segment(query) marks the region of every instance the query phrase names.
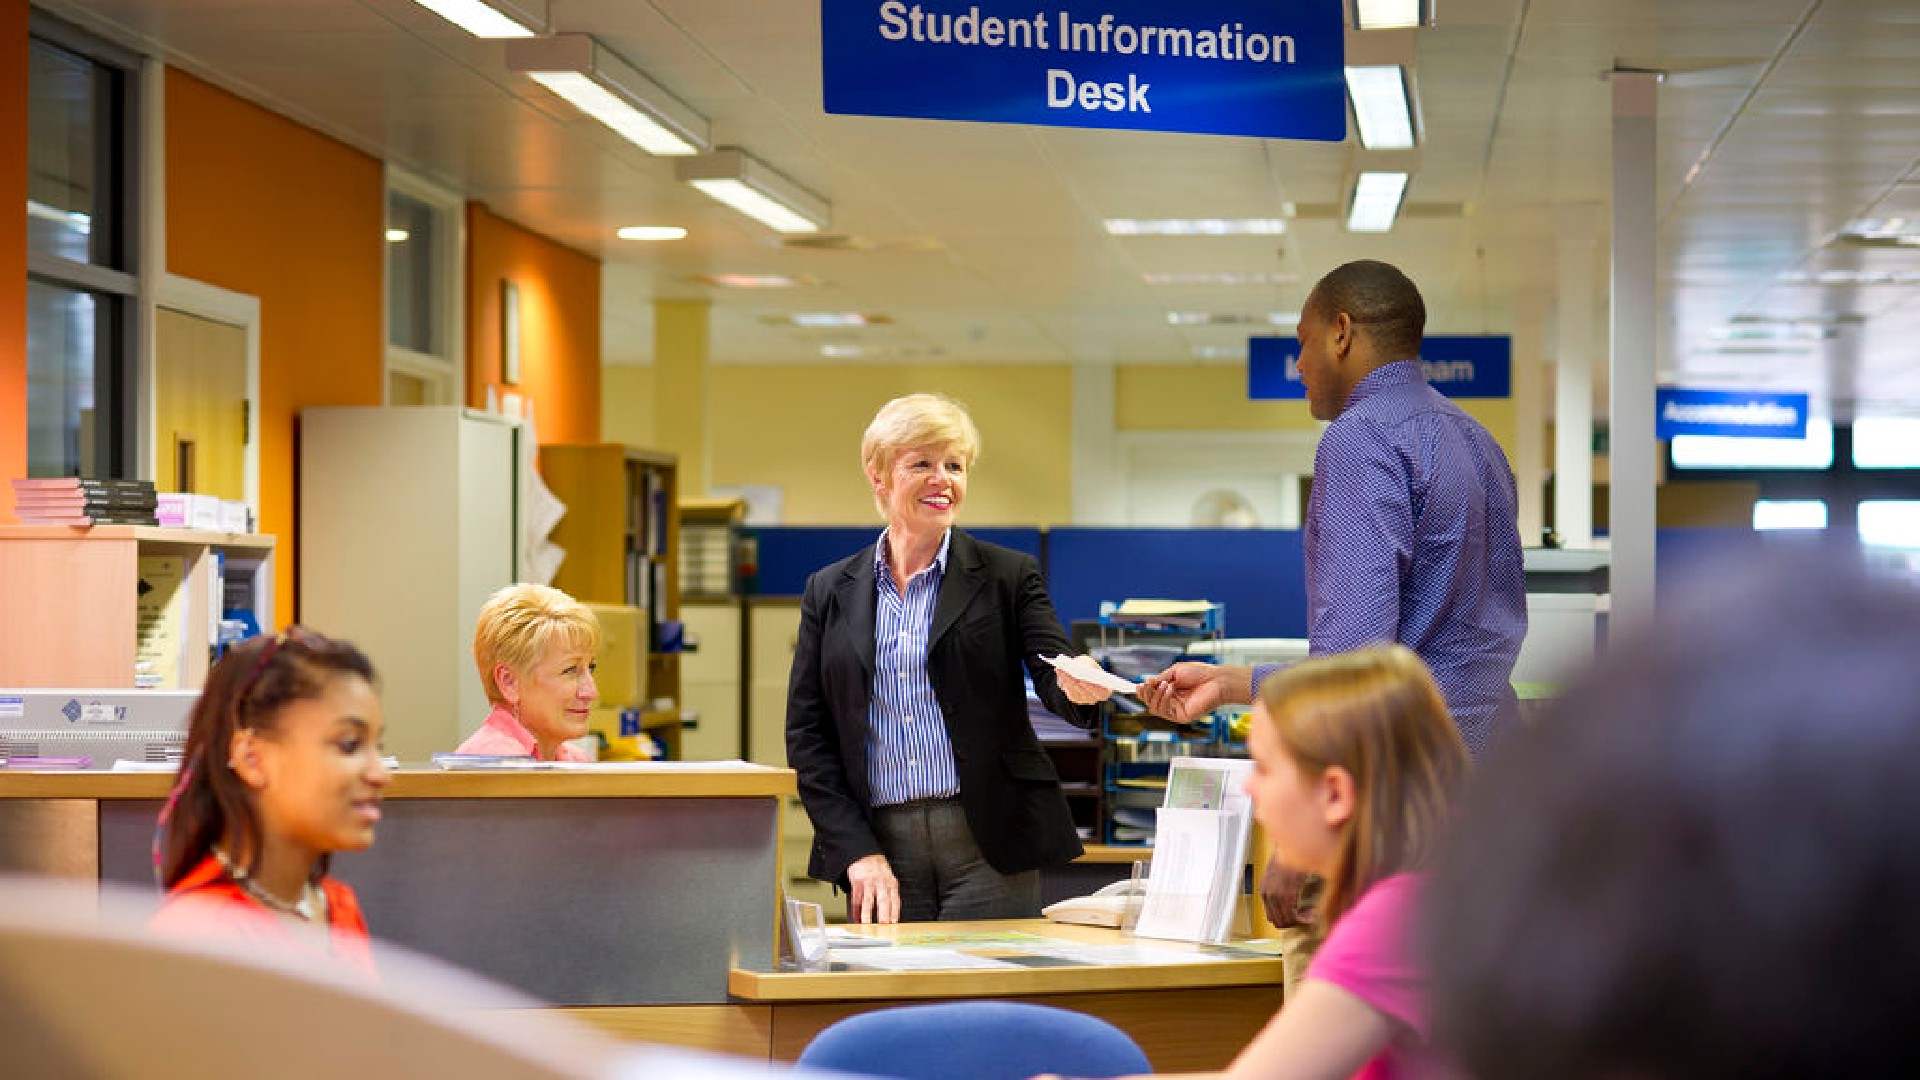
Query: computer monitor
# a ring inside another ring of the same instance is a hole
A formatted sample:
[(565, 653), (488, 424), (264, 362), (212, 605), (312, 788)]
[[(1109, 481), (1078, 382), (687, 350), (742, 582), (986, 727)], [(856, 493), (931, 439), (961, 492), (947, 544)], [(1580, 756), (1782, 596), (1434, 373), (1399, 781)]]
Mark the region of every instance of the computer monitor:
[(193, 690), (43, 689), (0, 689), (0, 758), (86, 758), (90, 770), (111, 771), (119, 760), (157, 764), (179, 762), (184, 747), (192, 708), (199, 695)]

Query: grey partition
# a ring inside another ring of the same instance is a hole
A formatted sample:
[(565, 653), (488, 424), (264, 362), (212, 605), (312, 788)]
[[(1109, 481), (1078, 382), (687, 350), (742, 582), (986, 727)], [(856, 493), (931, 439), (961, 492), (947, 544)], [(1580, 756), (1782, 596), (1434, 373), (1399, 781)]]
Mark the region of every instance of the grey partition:
[[(333, 871), (355, 888), (374, 936), (461, 965), (560, 1006), (725, 1003), (729, 967), (769, 969), (774, 958), (777, 821), (774, 797), (690, 798), (388, 799), (375, 848), (336, 859)], [(151, 840), (159, 803), (142, 800), (99, 803), (100, 873), (104, 880), (152, 884)]]

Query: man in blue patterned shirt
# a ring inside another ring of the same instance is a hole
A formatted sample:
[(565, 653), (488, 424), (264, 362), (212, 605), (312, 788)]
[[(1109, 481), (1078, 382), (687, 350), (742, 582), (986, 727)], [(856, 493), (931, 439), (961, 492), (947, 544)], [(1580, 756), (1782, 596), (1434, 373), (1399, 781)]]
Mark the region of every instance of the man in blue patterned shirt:
[[(1300, 372), (1314, 418), (1331, 422), (1318, 445), (1304, 533), (1310, 650), (1313, 655), (1341, 652), (1378, 642), (1398, 642), (1414, 650), (1431, 668), (1470, 751), (1479, 758), (1519, 715), (1509, 678), (1527, 627), (1524, 576), (1516, 518), (1516, 484), (1504, 454), (1485, 428), (1427, 384), (1418, 360), (1425, 321), (1425, 306), (1415, 285), (1397, 267), (1360, 260), (1341, 266), (1319, 280), (1304, 306), (1298, 330)], [(1142, 699), (1159, 715), (1187, 723), (1225, 703), (1247, 703), (1272, 666), (1249, 668), (1183, 662), (1143, 686)]]

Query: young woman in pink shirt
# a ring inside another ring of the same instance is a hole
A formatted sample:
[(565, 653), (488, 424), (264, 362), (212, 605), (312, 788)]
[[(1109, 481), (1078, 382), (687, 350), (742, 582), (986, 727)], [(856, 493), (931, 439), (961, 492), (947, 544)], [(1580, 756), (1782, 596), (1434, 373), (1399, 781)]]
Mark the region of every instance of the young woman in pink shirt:
[(594, 611), (556, 588), (523, 582), (500, 589), (484, 605), (477, 622), (473, 648), (478, 671), (493, 708), (479, 729), (457, 748), (460, 754), (534, 757), (539, 760), (591, 761), (593, 756), (566, 743), (588, 734), (591, 709), (599, 695), (593, 672), (602, 634)]
[(1256, 767), (1246, 786), (1280, 863), (1325, 879), (1314, 927), (1322, 938), (1300, 989), (1222, 1074), (1237, 1080), (1390, 1078), (1408, 1075), (1423, 1053), (1427, 1032), (1427, 976), (1413, 939), (1425, 868), (1447, 825), (1451, 804), (1470, 767), (1467, 751), (1427, 668), (1412, 651), (1394, 645), (1317, 658), (1279, 672), (1263, 684), (1248, 742)]

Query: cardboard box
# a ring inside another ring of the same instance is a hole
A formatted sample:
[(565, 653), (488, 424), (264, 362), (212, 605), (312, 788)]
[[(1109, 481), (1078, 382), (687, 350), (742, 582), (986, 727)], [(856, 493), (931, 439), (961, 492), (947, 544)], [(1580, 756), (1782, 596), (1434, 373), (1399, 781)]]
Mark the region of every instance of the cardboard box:
[(645, 612), (636, 607), (604, 604), (586, 604), (599, 619), (602, 635), (601, 648), (596, 658), (597, 666), (596, 680), (600, 695), (599, 704), (608, 707), (638, 706), (646, 699), (647, 629)]

